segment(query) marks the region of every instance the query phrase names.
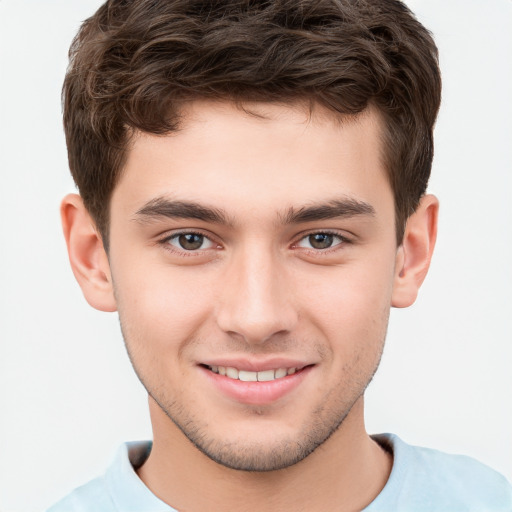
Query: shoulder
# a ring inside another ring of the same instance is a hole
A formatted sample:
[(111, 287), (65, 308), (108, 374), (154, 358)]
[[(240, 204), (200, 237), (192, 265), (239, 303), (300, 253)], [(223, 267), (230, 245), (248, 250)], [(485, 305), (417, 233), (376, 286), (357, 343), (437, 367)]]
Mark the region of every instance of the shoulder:
[(121, 445), (111, 465), (103, 476), (99, 477), (76, 489), (70, 494), (53, 506), (46, 512), (115, 512), (119, 510), (142, 510), (167, 511), (172, 510), (152, 494), (138, 477), (135, 470), (145, 461), (151, 449), (151, 442), (134, 442)]
[(106, 486), (105, 478), (101, 477), (95, 479), (84, 485), (76, 489), (70, 494), (46, 511), (49, 512), (89, 512), (93, 510), (96, 512), (115, 512), (116, 510)]
[[(470, 457), (459, 455), (453, 455), (427, 448), (408, 445), (391, 433), (373, 437), (378, 443), (392, 451), (394, 456), (393, 468), (388, 482), (381, 495), (396, 507), (395, 510), (436, 511), (467, 512), (472, 511), (512, 512), (512, 487), (504, 477), (487, 466)], [(374, 510), (389, 510), (383, 508)]]

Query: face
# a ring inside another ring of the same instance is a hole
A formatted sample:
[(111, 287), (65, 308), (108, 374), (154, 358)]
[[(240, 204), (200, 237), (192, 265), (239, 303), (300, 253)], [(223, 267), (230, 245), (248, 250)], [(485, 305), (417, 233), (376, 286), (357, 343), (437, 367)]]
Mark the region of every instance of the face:
[(196, 102), (186, 110), (182, 130), (169, 136), (138, 135), (133, 142), (123, 174), (111, 201), (110, 268), (124, 337), (135, 370), (158, 408), (203, 452), (225, 466), (246, 470), (268, 470), (286, 467), (303, 459), (333, 434), (360, 399), (378, 365), (383, 346), (391, 301), (397, 256), (393, 196), (381, 160), (378, 116), (370, 111), (354, 120), (340, 121), (317, 106), (311, 116), (300, 105), (248, 105), (253, 115), (228, 103)]

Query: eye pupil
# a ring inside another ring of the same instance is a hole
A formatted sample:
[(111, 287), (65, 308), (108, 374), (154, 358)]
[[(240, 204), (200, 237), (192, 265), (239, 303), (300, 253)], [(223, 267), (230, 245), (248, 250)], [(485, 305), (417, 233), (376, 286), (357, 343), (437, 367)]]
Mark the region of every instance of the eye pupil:
[(333, 235), (326, 233), (316, 233), (309, 236), (309, 242), (311, 246), (317, 249), (325, 249), (331, 247), (333, 243)]
[(187, 233), (189, 234), (184, 234), (180, 235), (178, 240), (181, 247), (186, 250), (193, 250), (198, 249), (202, 246), (204, 239), (202, 235), (191, 233)]

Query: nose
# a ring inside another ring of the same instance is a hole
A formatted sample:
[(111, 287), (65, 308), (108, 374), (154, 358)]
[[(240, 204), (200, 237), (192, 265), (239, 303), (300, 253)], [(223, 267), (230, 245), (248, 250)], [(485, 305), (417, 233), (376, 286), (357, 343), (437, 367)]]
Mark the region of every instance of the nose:
[(217, 322), (220, 329), (232, 336), (240, 338), (251, 344), (262, 344), (277, 335), (286, 335), (293, 331), (298, 319), (298, 314), (293, 295), (293, 284), (288, 274), (285, 263), (270, 250), (252, 248), (239, 255), (234, 255), (224, 275), (217, 311)]

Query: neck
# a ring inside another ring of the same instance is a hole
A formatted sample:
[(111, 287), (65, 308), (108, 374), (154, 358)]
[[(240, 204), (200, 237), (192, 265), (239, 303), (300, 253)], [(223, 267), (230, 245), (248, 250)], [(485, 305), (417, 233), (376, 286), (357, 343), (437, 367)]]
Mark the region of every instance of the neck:
[(156, 496), (178, 510), (196, 511), (205, 510), (216, 511), (227, 510), (246, 511), (263, 510), (272, 512), (285, 509), (315, 511), (344, 511), (361, 510), (374, 500), (384, 486), (390, 473), (392, 462), (391, 456), (382, 449), (368, 436), (364, 428), (363, 399), (360, 397), (338, 430), (324, 443), (301, 462), (282, 470), (265, 472), (249, 472), (233, 470), (214, 462), (195, 448), (182, 433), (154, 403), (150, 407), (154, 433), (153, 449), (147, 461), (138, 471), (139, 477)]

